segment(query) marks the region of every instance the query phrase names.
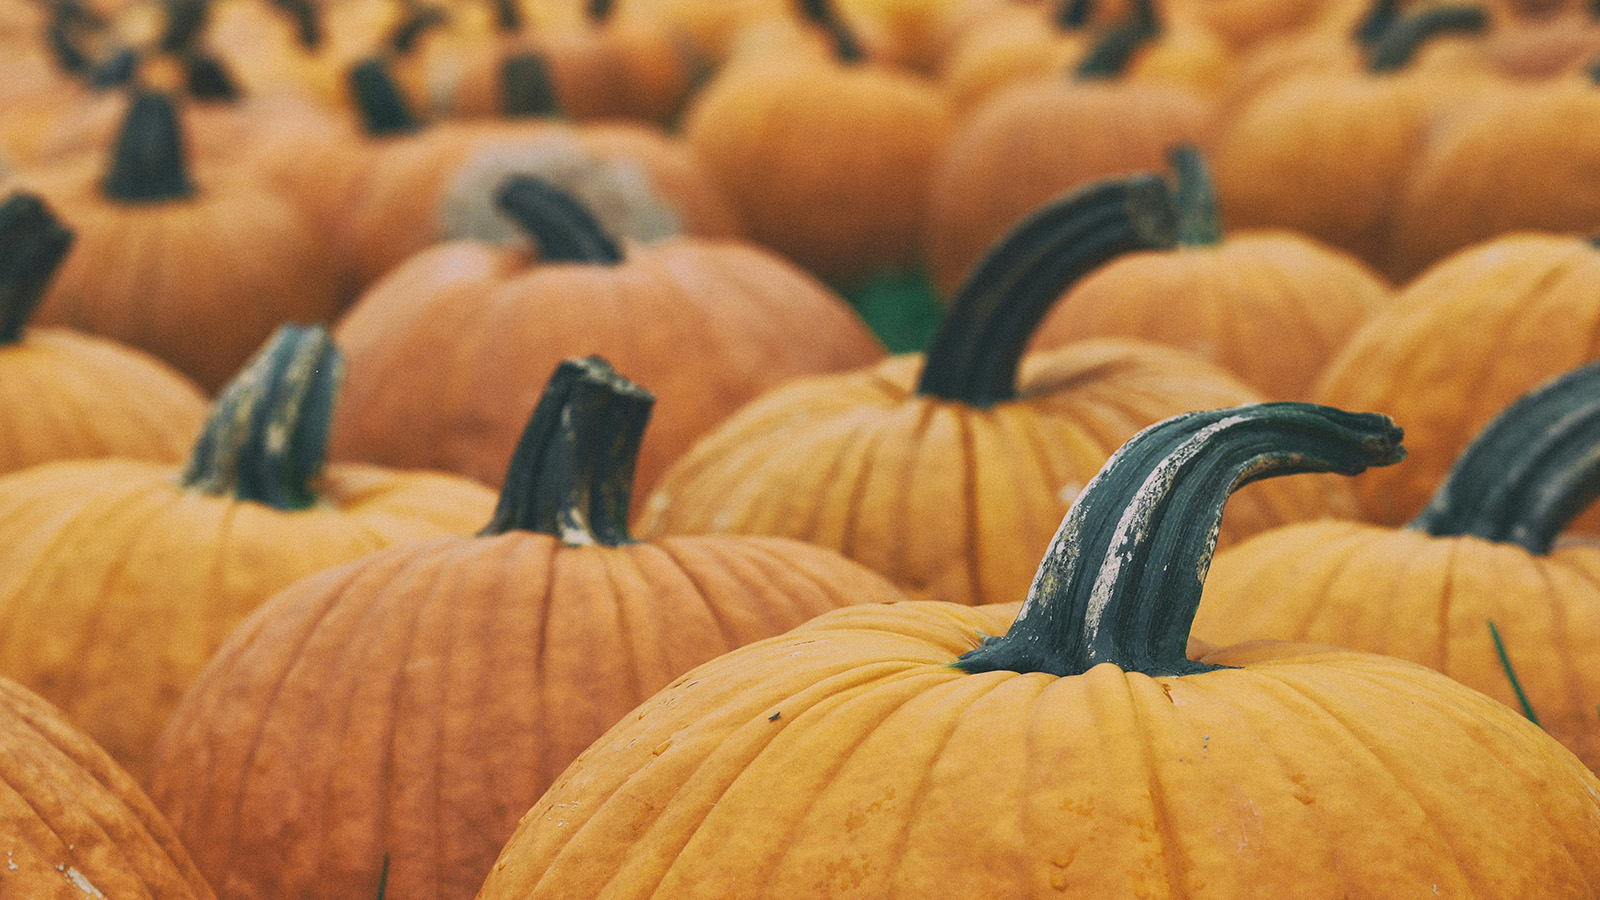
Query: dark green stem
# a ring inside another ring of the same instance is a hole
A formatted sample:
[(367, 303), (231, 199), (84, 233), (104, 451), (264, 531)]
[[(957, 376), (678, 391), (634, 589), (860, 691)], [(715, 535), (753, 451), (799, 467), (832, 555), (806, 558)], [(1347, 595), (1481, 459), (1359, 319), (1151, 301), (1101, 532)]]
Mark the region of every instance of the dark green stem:
[(560, 116), (560, 111), (554, 84), (544, 53), (529, 51), (508, 56), (501, 65), (501, 94), (503, 114), (509, 117), (534, 117), (547, 118)]
[(1151, 0), (1135, 0), (1133, 11), (1126, 20), (1107, 29), (1089, 49), (1074, 71), (1074, 76), (1079, 80), (1113, 79), (1121, 76), (1139, 50), (1160, 37), (1162, 30)]
[(391, 33), (386, 43), (395, 52), (401, 55), (408, 55), (413, 52), (426, 34), (448, 24), (448, 13), (439, 6), (412, 4), (408, 3), (406, 13)]
[(953, 299), (932, 343), (916, 390), (921, 394), (986, 407), (1015, 398), (1017, 369), (1030, 337), (1050, 307), (1073, 283), (1112, 258), (1133, 251), (1171, 248), (1174, 241), (1175, 225), (1172, 198), (1163, 179), (1152, 174), (1098, 182), (1058, 199), (1031, 214), (976, 265)]
[(202, 54), (192, 54), (184, 60), (186, 72), (186, 87), (189, 94), (198, 100), (227, 103), (237, 103), (242, 95), (231, 74), (219, 58)]
[(140, 61), (138, 51), (132, 48), (125, 47), (119, 49), (104, 61), (94, 65), (87, 73), (88, 84), (93, 88), (101, 90), (125, 86), (133, 81), (138, 72)]
[(297, 40), (301, 47), (309, 51), (314, 51), (322, 45), (324, 34), (319, 11), (313, 0), (271, 0), (274, 6), (289, 16), (295, 23)]
[(965, 671), (1041, 672), (1063, 677), (1083, 673), (1103, 662), (1152, 676), (1189, 674), (1218, 668), (1187, 659), (1186, 646), (1214, 549), (1227, 496), (1242, 485), (1264, 478), (1303, 472), (1336, 472), (1349, 475), (1402, 459), (1401, 432), (1385, 415), (1351, 413), (1312, 404), (1285, 402), (1179, 415), (1142, 431), (1115, 453), (1077, 499), (1054, 538), (1016, 621), (1005, 636), (988, 640), (955, 663)]
[(1479, 7), (1451, 5), (1434, 8), (1394, 22), (1368, 48), (1368, 71), (1375, 74), (1397, 71), (1407, 67), (1428, 41), (1439, 35), (1452, 34), (1476, 35), (1485, 32), (1489, 22), (1487, 13)]
[(496, 192), (495, 201), (498, 208), (513, 219), (536, 244), (542, 261), (608, 265), (620, 264), (624, 258), (620, 249), (589, 211), (570, 195), (540, 178), (519, 175), (507, 178)]
[(361, 117), (364, 130), (370, 136), (384, 136), (410, 133), (418, 130), (422, 126), (409, 110), (405, 100), (389, 71), (387, 60), (379, 56), (354, 64), (349, 71), (348, 78), (355, 105)]
[(602, 25), (609, 21), (614, 11), (615, 5), (614, 0), (586, 0), (585, 8), (587, 17), (589, 22), (596, 25)]
[(317, 499), (311, 484), (322, 472), (333, 407), (345, 371), (342, 358), (325, 327), (284, 325), (230, 383), (215, 402), (182, 478), (184, 487), (208, 494), (261, 503), (283, 511), (313, 507)]
[(52, 4), (50, 17), (45, 27), (46, 42), (55, 57), (57, 65), (65, 71), (75, 75), (87, 73), (93, 65), (92, 56), (81, 47), (87, 32), (96, 32), (105, 28), (107, 24), (103, 17), (77, 0), (59, 0)]
[(522, 29), (524, 20), (521, 11), (518, 0), (492, 0), (497, 28), (503, 33), (510, 34), (519, 33)]
[(206, 25), (210, 15), (210, 0), (165, 0), (167, 19), (165, 31), (159, 40), (159, 48), (166, 53), (184, 53), (194, 47), (197, 38)]
[(1358, 22), (1352, 36), (1361, 47), (1372, 47), (1400, 18), (1400, 0), (1375, 0)]
[(865, 53), (853, 30), (844, 22), (832, 0), (798, 0), (802, 18), (825, 31), (833, 45), (834, 55), (839, 61), (848, 65), (865, 61)]
[(21, 340), (24, 329), (73, 241), (73, 233), (62, 224), (39, 197), (30, 193), (16, 192), (0, 204), (0, 346), (14, 344)]
[(1059, 30), (1075, 30), (1084, 28), (1088, 25), (1092, 14), (1094, 4), (1093, 0), (1059, 0), (1054, 7), (1053, 20)]
[(1180, 245), (1194, 247), (1214, 246), (1222, 242), (1222, 231), (1213, 181), (1206, 161), (1196, 145), (1184, 143), (1171, 147), (1167, 156), (1176, 174), (1175, 204), (1177, 213), (1177, 240)]
[(112, 200), (124, 203), (151, 203), (171, 201), (191, 196), (196, 191), (188, 175), (184, 138), (178, 113), (172, 98), (156, 92), (144, 92), (135, 95), (124, 120), (111, 161), (109, 171), (101, 186), (102, 194)]
[(1593, 363), (1552, 380), (1517, 399), (1485, 427), (1459, 457), (1426, 508), (1408, 527), (1439, 537), (1468, 535), (1491, 541), (1516, 544), (1536, 554), (1548, 554), (1560, 532), (1600, 494), (1600, 363)]
[(514, 452), (494, 517), (479, 535), (490, 536), (517, 530), (547, 534), (571, 546), (620, 546), (633, 541), (628, 532), (630, 494), (638, 452), (654, 400), (649, 392), (624, 378), (600, 357), (563, 360), (551, 377)]

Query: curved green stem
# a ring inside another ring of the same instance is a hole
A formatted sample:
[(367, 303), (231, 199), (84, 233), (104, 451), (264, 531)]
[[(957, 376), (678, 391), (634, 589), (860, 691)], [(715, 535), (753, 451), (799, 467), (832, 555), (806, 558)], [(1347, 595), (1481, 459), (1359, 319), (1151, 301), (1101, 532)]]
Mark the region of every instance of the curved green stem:
[(189, 197), (196, 191), (188, 173), (182, 127), (175, 104), (170, 97), (153, 91), (135, 95), (124, 120), (101, 191), (109, 199), (124, 203), (147, 203), (164, 202)]
[(0, 347), (21, 341), (24, 329), (73, 241), (73, 232), (64, 226), (37, 195), (17, 191), (0, 204)]
[(210, 14), (210, 0), (165, 0), (167, 20), (165, 29), (158, 43), (160, 49), (167, 53), (185, 53), (193, 47), (199, 35), (205, 28)]
[(802, 18), (826, 31), (832, 43), (835, 57), (843, 64), (856, 64), (865, 60), (865, 53), (853, 30), (844, 22), (832, 0), (798, 0)]
[(1488, 15), (1480, 6), (1451, 6), (1437, 7), (1394, 22), (1368, 48), (1368, 71), (1377, 74), (1395, 71), (1406, 68), (1428, 41), (1439, 35), (1452, 34), (1482, 34), (1488, 27)]
[(406, 14), (394, 28), (386, 42), (393, 51), (401, 55), (408, 55), (414, 51), (421, 40), (427, 33), (448, 24), (448, 13), (442, 8), (437, 6), (408, 3)]
[(1486, 426), (1460, 456), (1426, 508), (1408, 527), (1435, 536), (1472, 536), (1491, 541), (1516, 544), (1536, 554), (1548, 554), (1560, 532), (1600, 494), (1600, 363), (1593, 363), (1552, 380), (1517, 399)]
[(507, 178), (495, 194), (496, 207), (516, 221), (538, 246), (541, 260), (548, 262), (570, 262), (597, 265), (618, 265), (625, 259), (620, 249), (589, 211), (569, 194), (541, 179), (531, 176), (518, 175)]
[(409, 133), (420, 129), (420, 123), (410, 111), (400, 90), (390, 74), (387, 60), (381, 57), (373, 57), (352, 65), (347, 76), (355, 105), (361, 117), (364, 131), (369, 135), (377, 137)]
[(1030, 215), (979, 262), (954, 297), (928, 351), (916, 392), (985, 408), (1015, 398), (1017, 369), (1029, 340), (1050, 307), (1073, 283), (1112, 258), (1131, 251), (1171, 248), (1175, 230), (1173, 202), (1164, 180), (1153, 175), (1142, 175), (1095, 183), (1054, 201)]
[(1358, 21), (1352, 37), (1361, 47), (1369, 47), (1377, 42), (1400, 18), (1400, 0), (1375, 0), (1366, 12)]
[(342, 358), (325, 327), (284, 325), (229, 384), (215, 402), (180, 482), (187, 488), (209, 494), (262, 503), (283, 511), (310, 508), (317, 500), (311, 484), (322, 472), (333, 408), (345, 369)]
[(1139, 50), (1160, 37), (1163, 30), (1151, 0), (1135, 0), (1133, 11), (1126, 20), (1106, 30), (1087, 52), (1074, 71), (1074, 76), (1079, 80), (1113, 79), (1121, 76)]
[(510, 55), (503, 61), (500, 71), (502, 111), (507, 117), (558, 117), (560, 113), (555, 86), (544, 54), (536, 50)]
[(132, 48), (125, 47), (118, 50), (105, 60), (93, 65), (87, 74), (87, 81), (92, 88), (101, 90), (120, 87), (130, 84), (138, 73), (140, 62), (138, 51)]
[(289, 16), (295, 23), (297, 41), (303, 49), (314, 51), (322, 45), (324, 34), (319, 10), (313, 0), (271, 0), (274, 6)]
[(1088, 26), (1092, 14), (1094, 4), (1093, 0), (1060, 0), (1055, 4), (1052, 20), (1059, 30), (1076, 30)]
[(238, 102), (242, 95), (232, 75), (220, 59), (205, 54), (192, 54), (185, 59), (186, 87), (189, 94), (197, 100), (231, 103)]
[(92, 55), (84, 50), (81, 45), (86, 33), (103, 30), (107, 24), (104, 18), (78, 0), (57, 0), (51, 7), (51, 16), (45, 28), (47, 44), (55, 58), (56, 64), (66, 72), (77, 75), (87, 73), (93, 65)]
[(630, 497), (638, 451), (655, 398), (647, 391), (623, 377), (600, 357), (564, 360), (553, 373), (514, 452), (494, 516), (479, 535), (491, 536), (517, 529), (550, 535), (571, 546), (619, 546), (633, 541), (628, 531)]
[(1196, 145), (1185, 143), (1173, 146), (1168, 153), (1168, 158), (1176, 174), (1175, 204), (1177, 215), (1177, 240), (1180, 245), (1194, 247), (1214, 246), (1222, 242), (1222, 231), (1213, 181), (1209, 167)]
[(1009, 632), (964, 655), (955, 665), (969, 672), (1002, 670), (1075, 676), (1104, 662), (1149, 675), (1183, 675), (1217, 668), (1189, 660), (1185, 652), (1228, 495), (1238, 487), (1263, 478), (1305, 472), (1356, 474), (1371, 466), (1392, 464), (1402, 458), (1401, 431), (1384, 415), (1351, 413), (1311, 404), (1283, 402), (1180, 415), (1144, 430), (1117, 451), (1080, 495), (1055, 535), (1020, 613)]

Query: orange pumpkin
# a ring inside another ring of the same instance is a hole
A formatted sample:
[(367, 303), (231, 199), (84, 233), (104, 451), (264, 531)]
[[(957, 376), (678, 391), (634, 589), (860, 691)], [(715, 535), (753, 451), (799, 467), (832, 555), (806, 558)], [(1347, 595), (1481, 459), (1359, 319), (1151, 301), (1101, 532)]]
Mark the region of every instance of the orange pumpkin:
[(1317, 641), (1420, 662), (1526, 713), (1594, 769), (1600, 766), (1600, 679), (1593, 650), (1600, 642), (1600, 548), (1584, 541), (1559, 546), (1556, 536), (1600, 491), (1600, 364), (1592, 364), (1547, 383), (1506, 408), (1466, 449), (1426, 510), (1408, 526), (1398, 529), (1353, 522), (1303, 523), (1269, 531), (1218, 555), (1195, 630), (1209, 639), (1230, 642), (1254, 638)]
[(974, 609), (930, 602), (844, 609), (696, 668), (656, 695), (585, 752), (527, 814), (480, 891), (479, 900), (653, 896), (694, 900), (816, 896), (1082, 898), (1394, 897), (1401, 884), (1421, 896), (1585, 897), (1600, 883), (1600, 780), (1546, 734), (1500, 704), (1415, 664), (1321, 646), (1265, 642), (1216, 650), (1191, 661), (1184, 652), (1227, 490), (1245, 480), (1310, 470), (1350, 471), (1397, 460), (1398, 431), (1385, 419), (1297, 405), (1268, 405), (1178, 417), (1142, 434), (1113, 457), (1065, 519), (1025, 603)]
[(1207, 357), (1270, 399), (1306, 399), (1313, 381), (1351, 334), (1371, 315), (1388, 304), (1392, 290), (1363, 263), (1292, 231), (1268, 230), (1222, 233), (1206, 164), (1193, 147), (1182, 145), (1171, 152), (1177, 171), (1179, 224), (1177, 248), (1128, 255), (1094, 271), (1052, 306), (1029, 346), (1040, 351), (1095, 337), (1128, 337), (1179, 347)]
[(72, 235), (36, 196), (18, 192), (0, 203), (0, 435), (0, 474), (59, 459), (117, 456), (179, 461), (205, 418), (205, 399), (194, 385), (152, 357), (110, 341), (62, 329), (32, 329), (24, 333), (24, 326), (71, 243)]
[(338, 465), (321, 472), (322, 446), (341, 367), (324, 328), (288, 329), (237, 378), (216, 405), (187, 466), (128, 459), (62, 461), (0, 476), (0, 613), (9, 624), (0, 637), (0, 670), (56, 704), (138, 778), (148, 777), (155, 739), (185, 689), (234, 624), (270, 594), (299, 578), (405, 539), (472, 530), (489, 514), (494, 495), (472, 482), (447, 475)]
[(681, 237), (646, 245), (616, 244), (580, 204), (541, 181), (518, 176), (499, 191), (501, 207), (522, 225), (539, 250), (462, 241), (439, 245), (411, 258), (371, 290), (338, 324), (338, 338), (352, 360), (350, 381), (332, 438), (334, 457), (448, 469), (495, 485), (503, 475), (519, 432), (516, 424), (533, 409), (544, 373), (568, 355), (595, 354), (611, 359), (662, 398), (662, 411), (643, 448), (639, 476), (642, 491), (698, 436), (752, 398), (792, 377), (861, 366), (882, 356), (882, 348), (848, 306), (809, 276), (763, 249), (744, 243)]
[[(1064, 510), (1112, 451), (1141, 428), (1177, 412), (1250, 403), (1257, 395), (1213, 366), (1180, 351), (1128, 341), (1085, 342), (1023, 360), (1023, 347), (1050, 303), (1072, 282), (1120, 253), (1171, 245), (1172, 206), (1161, 178), (1145, 176), (1093, 185), (1036, 213), (984, 260), (954, 301), (927, 355), (905, 354), (863, 370), (799, 380), (759, 398), (702, 439), (666, 474), (645, 505), (639, 528), (647, 535), (717, 531), (788, 536), (827, 546), (882, 573), (914, 597), (970, 604), (1009, 602), (1022, 595)], [(1350, 506), (1338, 483), (1303, 480), (1251, 489), (1229, 518), (1228, 537)]]
[(372, 895), (386, 855), (390, 895), (471, 899), (521, 815), (581, 751), (639, 703), (689, 669), (737, 646), (775, 635), (841, 605), (902, 599), (881, 577), (821, 548), (775, 538), (695, 535), (644, 544), (628, 536), (629, 480), (652, 398), (597, 359), (563, 361), (544, 392), (512, 461), (495, 517), (477, 537), (447, 537), (392, 548), (295, 584), (271, 600), (233, 636), (189, 692), (163, 738), (152, 791), (205, 873), (229, 897), (335, 898)]
[(168, 823), (132, 779), (110, 757), (43, 700), (9, 679), (0, 678), (0, 831), (5, 860), (0, 872), (6, 897), (79, 898), (158, 898), (162, 900), (214, 900), (213, 894)]

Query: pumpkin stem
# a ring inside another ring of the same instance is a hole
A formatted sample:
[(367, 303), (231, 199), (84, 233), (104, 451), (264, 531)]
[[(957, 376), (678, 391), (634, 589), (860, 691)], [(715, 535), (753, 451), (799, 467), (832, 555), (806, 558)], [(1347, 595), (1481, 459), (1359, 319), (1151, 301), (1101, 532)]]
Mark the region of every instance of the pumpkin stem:
[(391, 33), (386, 43), (396, 54), (407, 55), (413, 52), (424, 36), (429, 32), (448, 24), (448, 13), (439, 6), (406, 3), (406, 13)]
[(274, 6), (289, 16), (295, 23), (297, 40), (301, 47), (307, 50), (315, 50), (321, 46), (324, 35), (319, 11), (313, 0), (271, 0)]
[(109, 172), (101, 186), (102, 194), (111, 200), (127, 203), (161, 202), (189, 197), (196, 190), (188, 174), (181, 122), (174, 101), (165, 94), (145, 91), (135, 95), (124, 120), (111, 160)]
[(160, 50), (172, 55), (188, 51), (206, 25), (210, 14), (210, 0), (165, 0), (166, 27), (159, 41)]
[(1189, 660), (1185, 652), (1228, 495), (1240, 486), (1264, 478), (1303, 472), (1359, 473), (1370, 466), (1391, 464), (1403, 458), (1402, 433), (1385, 415), (1352, 413), (1307, 403), (1279, 402), (1179, 415), (1143, 430), (1115, 453), (1075, 501), (1053, 539), (1019, 615), (1008, 633), (962, 656), (954, 665), (968, 672), (1003, 670), (1073, 676), (1104, 662), (1152, 676), (1189, 674), (1218, 668)]
[(185, 60), (187, 92), (197, 100), (231, 103), (238, 102), (242, 95), (228, 68), (217, 57), (201, 54), (193, 54)]
[(138, 72), (140, 61), (138, 52), (132, 48), (125, 47), (118, 50), (103, 62), (94, 65), (87, 73), (87, 80), (90, 87), (99, 90), (120, 87), (131, 83)]
[(1030, 337), (1050, 307), (1075, 281), (1116, 256), (1138, 250), (1165, 249), (1173, 246), (1175, 227), (1173, 202), (1164, 179), (1149, 174), (1097, 182), (1055, 200), (1028, 216), (975, 266), (954, 298), (929, 348), (917, 392), (984, 408), (1016, 397), (1016, 372)]
[(91, 55), (79, 46), (86, 31), (93, 32), (105, 28), (107, 23), (100, 15), (77, 0), (59, 0), (51, 6), (51, 17), (45, 28), (47, 43), (55, 58), (56, 63), (63, 71), (74, 74), (86, 74), (93, 65)]
[(1093, 11), (1093, 0), (1061, 0), (1055, 6), (1052, 19), (1059, 30), (1074, 30), (1083, 28), (1088, 25)]
[(1538, 555), (1548, 554), (1561, 530), (1600, 494), (1600, 363), (1593, 363), (1554, 379), (1517, 399), (1484, 428), (1460, 456), (1426, 508), (1408, 527), (1439, 537), (1469, 535), (1491, 541), (1516, 544)]
[(536, 50), (508, 56), (503, 62), (501, 68), (501, 84), (502, 112), (509, 117), (558, 117), (560, 112), (553, 81), (544, 55)]
[(66, 228), (38, 196), (17, 191), (0, 204), (0, 347), (21, 341), (23, 330), (43, 296), (46, 287), (64, 258), (74, 238), (73, 232)]
[(1168, 153), (1168, 158), (1176, 174), (1175, 204), (1177, 219), (1177, 241), (1180, 245), (1194, 247), (1216, 246), (1223, 239), (1213, 180), (1207, 162), (1197, 147), (1192, 144), (1185, 143), (1173, 146)]
[(1358, 22), (1352, 36), (1355, 41), (1362, 46), (1369, 48), (1379, 40), (1384, 34), (1400, 17), (1400, 0), (1376, 0)]
[(498, 208), (517, 222), (538, 246), (540, 258), (546, 262), (568, 262), (601, 265), (618, 265), (625, 259), (618, 246), (586, 208), (568, 193), (537, 177), (516, 174), (506, 179), (496, 193), (495, 201)]
[(824, 30), (832, 41), (835, 57), (841, 62), (850, 66), (865, 61), (865, 52), (853, 31), (841, 18), (832, 0), (799, 0), (799, 8), (803, 19)]
[(1429, 40), (1442, 34), (1480, 34), (1488, 28), (1488, 14), (1480, 7), (1452, 5), (1437, 7), (1394, 22), (1374, 41), (1368, 46), (1368, 72), (1375, 74), (1397, 71), (1409, 65), (1416, 55)]
[(602, 25), (609, 21), (614, 11), (615, 5), (614, 0), (587, 0), (585, 7), (586, 15), (589, 22), (595, 25)]
[(655, 397), (622, 376), (600, 357), (566, 359), (556, 368), (514, 452), (494, 517), (479, 535), (490, 536), (518, 530), (548, 534), (571, 546), (619, 546), (633, 542), (628, 532), (629, 502), (639, 448)]
[(357, 110), (360, 114), (365, 132), (374, 137), (409, 133), (420, 129), (421, 125), (410, 111), (404, 98), (390, 73), (387, 60), (381, 57), (374, 57), (352, 65), (348, 73), (348, 79)]
[(1147, 44), (1159, 38), (1162, 32), (1162, 27), (1156, 15), (1151, 0), (1135, 0), (1133, 10), (1126, 20), (1107, 29), (1089, 49), (1074, 71), (1074, 76), (1079, 80), (1115, 79), (1123, 75), (1135, 55)]
[(266, 504), (282, 511), (312, 507), (317, 500), (310, 483), (321, 474), (334, 403), (345, 370), (342, 358), (324, 325), (283, 325), (216, 399), (181, 481), (184, 487), (209, 494)]
[(503, 33), (519, 33), (522, 29), (524, 20), (517, 0), (492, 0), (497, 28)]

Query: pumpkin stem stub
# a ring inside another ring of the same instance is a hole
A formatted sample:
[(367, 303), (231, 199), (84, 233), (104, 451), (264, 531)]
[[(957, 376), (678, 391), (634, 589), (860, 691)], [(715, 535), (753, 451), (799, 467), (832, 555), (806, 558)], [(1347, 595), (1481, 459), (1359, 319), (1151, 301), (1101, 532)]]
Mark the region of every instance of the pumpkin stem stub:
[(180, 483), (203, 493), (262, 503), (280, 510), (297, 510), (312, 507), (317, 500), (311, 484), (322, 472), (335, 399), (344, 374), (343, 359), (325, 327), (284, 325), (230, 383), (215, 402)]
[(233, 103), (239, 101), (242, 94), (231, 74), (221, 60), (211, 56), (196, 54), (186, 60), (186, 86), (190, 95), (199, 100)]
[(1173, 202), (1165, 180), (1154, 174), (1097, 182), (1055, 200), (1031, 214), (978, 262), (954, 298), (931, 344), (916, 392), (985, 408), (1015, 398), (1017, 370), (1029, 339), (1051, 306), (1071, 285), (1105, 262), (1127, 252), (1172, 248), (1176, 229)]
[(586, 208), (569, 194), (546, 181), (532, 176), (519, 175), (507, 178), (494, 196), (497, 207), (516, 221), (538, 246), (540, 259), (547, 262), (570, 262), (597, 265), (616, 265), (625, 260), (621, 249)]
[(523, 26), (523, 17), (517, 0), (492, 0), (493, 7), (497, 29), (503, 33), (512, 34), (520, 32)]
[(1116, 452), (1079, 496), (1054, 537), (1020, 613), (1009, 632), (962, 656), (954, 665), (968, 672), (1003, 670), (1068, 675), (1082, 674), (1102, 662), (1153, 676), (1189, 674), (1219, 668), (1187, 659), (1185, 651), (1229, 493), (1258, 479), (1303, 472), (1337, 472), (1349, 475), (1403, 459), (1402, 432), (1387, 417), (1295, 402), (1280, 402), (1180, 415), (1145, 429)]
[(1061, 0), (1055, 5), (1052, 19), (1059, 30), (1074, 30), (1083, 28), (1088, 25), (1093, 9), (1093, 0)]
[(1135, 0), (1134, 8), (1126, 20), (1110, 27), (1093, 43), (1073, 72), (1075, 79), (1082, 80), (1114, 79), (1123, 75), (1134, 57), (1145, 45), (1160, 38), (1163, 30), (1150, 0)]
[(355, 64), (349, 70), (348, 79), (356, 107), (361, 115), (364, 131), (370, 136), (385, 136), (409, 133), (420, 129), (421, 125), (410, 111), (388, 68), (387, 61), (380, 57), (374, 57)]
[(1375, 74), (1393, 72), (1407, 67), (1427, 42), (1436, 36), (1446, 34), (1481, 34), (1488, 28), (1489, 20), (1486, 12), (1481, 7), (1451, 5), (1433, 8), (1406, 18), (1396, 20), (1368, 45), (1368, 72)]
[(1177, 217), (1177, 241), (1181, 246), (1196, 247), (1208, 247), (1220, 244), (1223, 236), (1214, 185), (1206, 160), (1196, 146), (1186, 143), (1176, 145), (1169, 150), (1168, 158), (1176, 174), (1175, 204)]
[(614, 0), (587, 0), (585, 7), (586, 15), (589, 22), (596, 25), (602, 25), (609, 21), (615, 9)]
[(407, 55), (413, 53), (427, 32), (447, 26), (449, 19), (448, 13), (441, 7), (429, 5), (408, 5), (410, 12), (395, 26), (386, 43), (396, 54)]
[(1362, 47), (1370, 47), (1377, 42), (1400, 17), (1400, 0), (1375, 0), (1364, 15), (1357, 22), (1351, 37)]
[(1408, 527), (1438, 537), (1469, 535), (1490, 541), (1515, 544), (1537, 555), (1549, 554), (1562, 530), (1600, 494), (1600, 363), (1592, 363), (1549, 381), (1513, 402), (1485, 427), (1460, 456), (1426, 508)]
[(136, 95), (128, 110), (113, 154), (109, 173), (102, 184), (102, 192), (107, 198), (125, 203), (154, 203), (186, 198), (196, 191), (188, 174), (183, 131), (176, 107), (171, 97), (155, 92), (144, 92)]
[(633, 542), (628, 530), (630, 496), (638, 452), (654, 401), (652, 394), (622, 376), (600, 357), (564, 360), (553, 373), (514, 452), (494, 516), (479, 535), (493, 536), (517, 529), (551, 535), (569, 546), (619, 546)]
[(509, 117), (535, 117), (546, 118), (560, 116), (560, 111), (554, 84), (545, 56), (538, 52), (524, 52), (507, 57), (502, 63), (500, 77), (501, 84), (502, 112)]
[(835, 57), (842, 63), (851, 65), (865, 61), (865, 53), (855, 33), (840, 16), (833, 0), (798, 0), (802, 18), (825, 31), (832, 43)]
[(44, 294), (45, 289), (68, 251), (74, 236), (54, 215), (41, 199), (33, 194), (17, 192), (0, 204), (0, 346), (13, 344), (21, 340), (25, 326)]
[(193, 47), (197, 38), (206, 27), (210, 14), (210, 0), (166, 0), (165, 4), (167, 20), (165, 29), (159, 41), (159, 47), (163, 52), (175, 54), (185, 53)]
[(311, 0), (271, 0), (274, 6), (289, 16), (295, 23), (297, 41), (303, 49), (314, 51), (322, 45), (324, 34), (318, 8)]

